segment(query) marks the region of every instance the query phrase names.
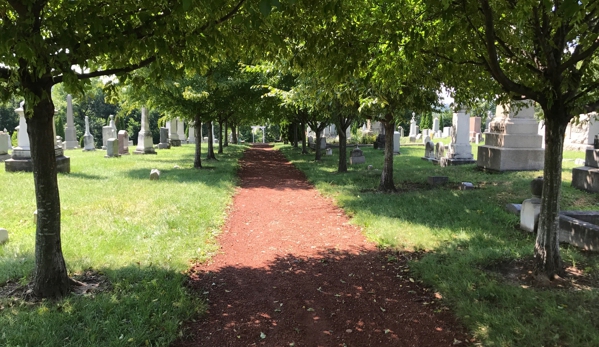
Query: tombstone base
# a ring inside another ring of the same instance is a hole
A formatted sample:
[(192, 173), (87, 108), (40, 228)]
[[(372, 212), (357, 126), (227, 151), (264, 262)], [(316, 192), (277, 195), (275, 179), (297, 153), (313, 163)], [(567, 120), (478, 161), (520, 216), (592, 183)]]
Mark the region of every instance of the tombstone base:
[(7, 154), (0, 154), (0, 162), (2, 162), (6, 160), (11, 158), (11, 155)]
[(79, 143), (76, 141), (65, 141), (66, 147), (67, 150), (74, 149), (78, 149), (79, 147)]
[(157, 154), (157, 152), (153, 149), (155, 148), (146, 148), (142, 150), (141, 149), (137, 149), (132, 153), (135, 154), (139, 155), (152, 154)]
[[(5, 161), (5, 172), (33, 172), (33, 166), (31, 158), (26, 159), (9, 159)], [(58, 156), (56, 158), (57, 172), (62, 173), (70, 173), (70, 157)]]
[(541, 148), (505, 148), (486, 146), (487, 145), (478, 147), (478, 155), (477, 166), (483, 170), (500, 172), (505, 171), (531, 171), (542, 170), (544, 166), (544, 154), (545, 150)]
[(113, 154), (115, 155), (105, 155), (104, 158), (118, 158), (122, 155), (118, 154)]
[(171, 139), (170, 141), (170, 145), (173, 147), (177, 147), (181, 146), (181, 140), (177, 140)]
[(350, 157), (350, 165), (361, 164), (365, 163), (365, 158), (364, 156), (360, 156), (358, 157)]
[(435, 158), (429, 160), (432, 162), (436, 165), (443, 167), (461, 165), (473, 164), (477, 162), (476, 161), (472, 159), (458, 159), (448, 158), (444, 157), (444, 158), (437, 159)]
[(85, 148), (81, 151), (85, 152), (90, 151), (94, 151), (97, 149), (95, 148)]
[(572, 168), (572, 187), (589, 192), (599, 193), (599, 168), (587, 166)]
[(167, 143), (159, 143), (158, 146), (159, 149), (170, 149), (171, 147), (171, 145)]

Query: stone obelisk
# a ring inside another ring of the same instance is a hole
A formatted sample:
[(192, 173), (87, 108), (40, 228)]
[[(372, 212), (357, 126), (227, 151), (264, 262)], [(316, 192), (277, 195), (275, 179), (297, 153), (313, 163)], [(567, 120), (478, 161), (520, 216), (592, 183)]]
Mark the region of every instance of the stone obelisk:
[(141, 118), (141, 129), (138, 135), (138, 144), (135, 151), (132, 153), (137, 154), (157, 154), (153, 147), (153, 141), (152, 134), (149, 128), (149, 124), (147, 114), (147, 109), (144, 107), (142, 107)]
[(65, 128), (65, 135), (66, 149), (75, 149), (79, 147), (76, 135), (76, 130), (74, 124), (73, 116), (72, 97), (69, 93), (67, 96), (67, 125)]

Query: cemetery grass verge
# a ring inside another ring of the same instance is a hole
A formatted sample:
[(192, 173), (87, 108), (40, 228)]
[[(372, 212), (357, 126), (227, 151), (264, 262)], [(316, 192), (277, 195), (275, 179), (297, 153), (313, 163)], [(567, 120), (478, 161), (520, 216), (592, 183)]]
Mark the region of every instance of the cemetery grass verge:
[[(236, 185), (237, 161), (246, 147), (231, 145), (206, 169), (198, 170), (193, 168), (194, 145), (185, 145), (167, 150), (159, 150), (157, 155), (131, 155), (118, 158), (104, 158), (105, 151), (85, 152), (79, 150), (65, 151), (71, 158), (71, 173), (58, 175), (61, 198), (62, 218), (62, 247), (70, 276), (92, 273), (106, 279), (106, 288), (79, 295), (74, 294), (58, 301), (30, 302), (20, 296), (0, 297), (0, 346), (166, 346), (184, 332), (183, 322), (203, 313), (206, 305), (189, 293), (185, 285), (186, 271), (193, 262), (205, 261), (218, 250), (215, 239), (222, 225)], [(35, 225), (32, 220), (35, 207), (32, 173), (8, 173), (0, 171), (1, 227), (9, 230), (9, 242), (0, 246), (0, 293), (6, 285), (27, 285), (34, 265), (34, 247)], [(161, 171), (160, 181), (149, 181), (149, 173), (155, 167)]]
[[(382, 248), (422, 253), (418, 260), (410, 262), (410, 269), (416, 279), (433, 288), (482, 346), (598, 346), (599, 340), (599, 255), (562, 245), (561, 254), (571, 273), (583, 274), (560, 283), (553, 283), (548, 287), (531, 286), (528, 282), (507, 278), (505, 268), (526, 262), (533, 254), (534, 236), (518, 230), (519, 218), (504, 211), (505, 203), (520, 203), (531, 196), (529, 186), (531, 179), (542, 175), (542, 171), (493, 174), (476, 170), (474, 165), (441, 168), (421, 159), (425, 147), (407, 146), (401, 148), (401, 155), (394, 157), (394, 179), (399, 192), (394, 194), (384, 194), (376, 192), (383, 162), (383, 151), (363, 147), (366, 159), (366, 165), (348, 166), (348, 173), (337, 174), (338, 149), (333, 149), (333, 156), (324, 156), (321, 162), (314, 162), (314, 154), (301, 155), (300, 151), (290, 146), (277, 145), (279, 149), (300, 169), (323, 195), (331, 198), (352, 217), (352, 223), (362, 228), (367, 236)], [(570, 188), (574, 158), (584, 158), (584, 152), (564, 152), (561, 210), (598, 210), (599, 196)], [(427, 176), (448, 176), (450, 184), (439, 187), (428, 187)], [(456, 184), (463, 181), (472, 182), (478, 189), (459, 191)], [(373, 170), (366, 170), (368, 165), (373, 165)], [(476, 144), (472, 152), (476, 154)]]

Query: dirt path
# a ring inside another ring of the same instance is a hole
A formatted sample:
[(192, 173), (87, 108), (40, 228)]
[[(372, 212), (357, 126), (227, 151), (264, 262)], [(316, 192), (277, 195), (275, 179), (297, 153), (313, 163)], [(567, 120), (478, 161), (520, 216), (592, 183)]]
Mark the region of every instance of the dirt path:
[(175, 342), (173, 346), (465, 346), (464, 331), (441, 305), (435, 302), (435, 296), (410, 280), (409, 270), (403, 257), (396, 262), (391, 255), (378, 252), (373, 244), (367, 242), (358, 229), (348, 224), (348, 218), (341, 210), (319, 194), (280, 152), (264, 147), (254, 147), (246, 151), (240, 163), (241, 188), (235, 197), (228, 221), (219, 240), (221, 251), (210, 263), (199, 265), (191, 271), (190, 282), (199, 295), (209, 299), (208, 314), (187, 326), (190, 335)]

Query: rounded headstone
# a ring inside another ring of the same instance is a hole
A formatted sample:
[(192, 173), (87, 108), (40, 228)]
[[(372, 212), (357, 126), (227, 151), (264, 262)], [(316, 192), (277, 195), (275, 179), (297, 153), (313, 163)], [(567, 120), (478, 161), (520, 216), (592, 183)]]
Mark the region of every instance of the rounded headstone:
[(543, 186), (543, 177), (538, 177), (534, 179), (531, 182), (530, 186), (532, 195), (536, 197), (540, 197), (542, 196)]
[(6, 229), (0, 228), (0, 244), (4, 243), (8, 241), (8, 231)]

